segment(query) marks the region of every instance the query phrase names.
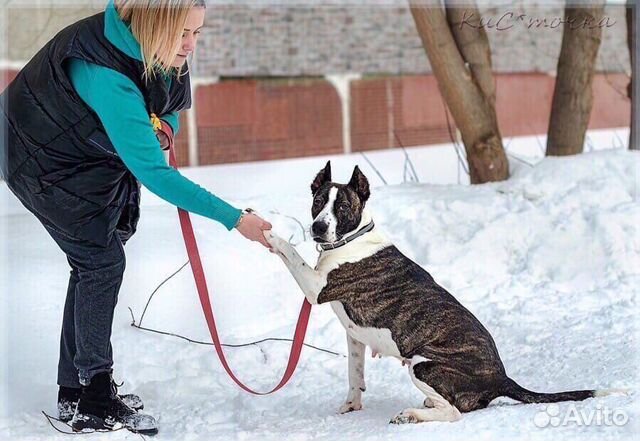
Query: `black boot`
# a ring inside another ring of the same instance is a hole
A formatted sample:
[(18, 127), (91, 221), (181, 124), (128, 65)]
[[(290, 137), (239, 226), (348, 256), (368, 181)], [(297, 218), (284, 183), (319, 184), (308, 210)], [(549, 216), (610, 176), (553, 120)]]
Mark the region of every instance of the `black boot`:
[(75, 432), (92, 431), (108, 431), (116, 429), (120, 425), (133, 432), (149, 435), (155, 435), (158, 431), (156, 421), (152, 416), (138, 413), (126, 404), (117, 396), (116, 389), (109, 372), (104, 372), (95, 375), (88, 386), (82, 388), (81, 395), (71, 422), (71, 426)]
[(66, 422), (70, 421), (74, 415), (81, 393), (81, 388), (72, 388), (60, 386), (58, 394), (57, 407), (58, 413), (58, 417), (61, 421)]
[[(126, 404), (130, 407), (137, 411), (144, 409), (144, 404), (142, 400), (138, 395), (134, 394), (118, 394), (118, 397)], [(112, 377), (112, 384), (115, 389), (116, 394), (118, 392), (118, 388), (124, 384), (124, 380), (121, 384), (117, 384)]]
[[(68, 422), (73, 418), (81, 393), (81, 388), (73, 388), (60, 386), (59, 389), (57, 405), (59, 421)], [(139, 396), (134, 394), (123, 394), (118, 396), (124, 403), (136, 411), (144, 409), (144, 404)], [(117, 386), (114, 381), (114, 386)]]

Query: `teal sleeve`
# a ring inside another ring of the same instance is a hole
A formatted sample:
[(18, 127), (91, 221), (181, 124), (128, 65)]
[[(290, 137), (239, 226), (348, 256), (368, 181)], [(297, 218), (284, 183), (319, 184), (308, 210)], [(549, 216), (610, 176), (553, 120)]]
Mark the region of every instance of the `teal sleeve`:
[(78, 94), (97, 114), (118, 154), (126, 166), (143, 185), (161, 198), (187, 211), (201, 215), (220, 222), (229, 230), (235, 226), (242, 212), (185, 177), (167, 163), (149, 119), (141, 92), (129, 78), (111, 69), (93, 64), (77, 59), (72, 59), (68, 66), (69, 77)]
[(174, 136), (177, 136), (179, 129), (179, 116), (178, 112), (173, 112), (160, 116), (160, 120), (161, 119), (168, 123), (171, 127), (173, 131)]

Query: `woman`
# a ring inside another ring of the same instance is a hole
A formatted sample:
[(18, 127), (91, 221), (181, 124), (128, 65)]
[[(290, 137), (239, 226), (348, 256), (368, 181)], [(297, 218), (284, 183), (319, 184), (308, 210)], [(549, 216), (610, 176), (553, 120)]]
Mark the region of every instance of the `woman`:
[[(193, 52), (204, 21), (204, 0), (117, 0), (116, 5), (110, 0), (104, 12), (75, 23), (60, 32), (35, 55), (0, 97), (0, 140), (0, 171), (9, 188), (39, 220), (66, 255), (72, 270), (64, 310), (58, 373), (60, 419), (70, 421), (74, 430), (111, 430), (117, 422), (131, 430), (148, 434), (157, 433), (156, 423), (152, 416), (136, 413), (143, 406), (137, 396), (119, 396), (111, 375), (113, 362), (110, 340), (114, 310), (125, 267), (124, 244), (135, 231), (139, 213), (139, 183), (172, 204), (222, 223), (229, 230), (236, 229), (245, 237), (269, 247), (261, 231), (271, 229), (270, 224), (254, 214), (239, 210), (195, 184), (167, 165), (161, 150), (178, 130), (178, 113), (190, 106), (190, 90), (186, 59)], [(160, 117), (162, 126), (156, 134), (149, 114)]]

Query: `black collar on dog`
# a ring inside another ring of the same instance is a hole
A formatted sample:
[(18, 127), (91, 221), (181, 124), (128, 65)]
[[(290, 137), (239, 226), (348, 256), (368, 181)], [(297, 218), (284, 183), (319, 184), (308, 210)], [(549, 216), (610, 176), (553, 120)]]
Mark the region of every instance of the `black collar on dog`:
[(348, 237), (346, 237), (336, 242), (330, 243), (319, 243), (318, 245), (323, 251), (332, 250), (341, 247), (359, 237), (372, 230), (375, 226), (372, 220), (370, 223), (363, 227), (354, 234)]

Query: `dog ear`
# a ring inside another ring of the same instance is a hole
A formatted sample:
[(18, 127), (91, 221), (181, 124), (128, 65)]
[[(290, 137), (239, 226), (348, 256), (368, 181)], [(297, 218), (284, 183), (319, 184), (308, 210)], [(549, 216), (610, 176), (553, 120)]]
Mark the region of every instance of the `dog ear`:
[(319, 172), (312, 183), (311, 188), (312, 194), (315, 194), (318, 189), (325, 183), (331, 181), (331, 168), (330, 161), (328, 161), (325, 167), (321, 170)]
[(370, 197), (370, 192), (368, 180), (364, 174), (360, 170), (358, 166), (355, 166), (352, 176), (349, 182), (348, 186), (354, 190), (355, 190), (362, 202), (365, 202)]

